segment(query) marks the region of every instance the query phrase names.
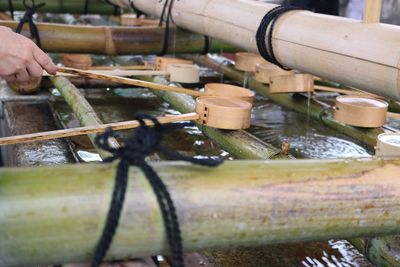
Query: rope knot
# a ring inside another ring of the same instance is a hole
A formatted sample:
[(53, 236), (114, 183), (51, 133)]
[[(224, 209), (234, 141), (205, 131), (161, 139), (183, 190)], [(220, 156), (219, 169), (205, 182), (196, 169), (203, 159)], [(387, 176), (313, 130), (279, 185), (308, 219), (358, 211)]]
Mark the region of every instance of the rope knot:
[[(174, 204), (166, 186), (158, 175), (154, 170), (145, 160), (147, 156), (155, 152), (160, 152), (171, 159), (188, 161), (193, 163), (212, 167), (220, 164), (224, 161), (220, 158), (194, 158), (181, 155), (162, 146), (161, 142), (163, 134), (192, 125), (192, 123), (174, 123), (162, 124), (155, 118), (149, 115), (136, 115), (135, 119), (139, 121), (140, 127), (135, 131), (134, 135), (126, 139), (123, 146), (119, 148), (115, 148), (111, 147), (108, 141), (111, 137), (117, 138), (121, 136), (114, 132), (111, 128), (107, 128), (104, 134), (96, 136), (95, 142), (98, 147), (111, 153), (113, 155), (105, 160), (105, 162), (111, 162), (120, 158), (116, 174), (113, 195), (102, 235), (97, 245), (92, 264), (92, 267), (96, 267), (100, 265), (110, 246), (113, 238), (117, 230), (125, 196), (128, 179), (128, 174), (129, 166), (136, 166), (143, 171), (157, 198), (161, 211), (173, 262), (172, 267), (183, 267), (183, 254), (182, 241), (179, 224)], [(153, 127), (148, 126), (145, 120), (151, 120)]]
[(34, 0), (32, 0), (32, 5), (30, 6), (27, 4), (25, 0), (24, 0), (23, 4), (26, 9), (26, 11), (22, 19), (27, 21), (31, 20), (34, 14), (41, 8), (47, 4), (45, 3), (41, 3), (37, 5), (36, 5)]

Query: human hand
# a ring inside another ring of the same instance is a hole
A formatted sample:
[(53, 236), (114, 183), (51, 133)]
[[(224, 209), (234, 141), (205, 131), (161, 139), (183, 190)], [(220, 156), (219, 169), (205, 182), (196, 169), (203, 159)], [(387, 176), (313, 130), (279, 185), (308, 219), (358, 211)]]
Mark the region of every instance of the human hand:
[(29, 39), (19, 34), (15, 33), (10, 29), (6, 27), (0, 26), (0, 77), (4, 79), (8, 82), (26, 83), (32, 80), (40, 78), (43, 74), (43, 70), (45, 70), (50, 74), (56, 75), (57, 68), (49, 57), (41, 49), (37, 47), (35, 43)]

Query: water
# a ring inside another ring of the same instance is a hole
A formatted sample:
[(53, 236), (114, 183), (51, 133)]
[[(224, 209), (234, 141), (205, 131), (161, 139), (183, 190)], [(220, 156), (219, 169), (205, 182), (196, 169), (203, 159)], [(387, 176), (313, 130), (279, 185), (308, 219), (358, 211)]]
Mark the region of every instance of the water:
[(364, 157), (370, 157), (372, 152), (368, 150), (359, 142), (324, 126), (315, 120), (309, 119), (307, 115), (298, 113), (282, 107), (273, 103), (262, 97), (257, 97), (253, 111), (252, 120), (252, 126), (249, 131), (261, 139), (277, 147), (281, 146), (282, 142), (286, 141), (291, 145), (290, 153), (297, 158), (341, 158)]

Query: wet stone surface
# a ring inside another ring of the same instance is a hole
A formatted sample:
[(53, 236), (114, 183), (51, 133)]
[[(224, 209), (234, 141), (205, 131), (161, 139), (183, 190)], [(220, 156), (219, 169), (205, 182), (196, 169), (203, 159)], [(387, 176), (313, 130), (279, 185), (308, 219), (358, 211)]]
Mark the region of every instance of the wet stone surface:
[[(4, 136), (24, 134), (59, 129), (53, 117), (52, 112), (47, 102), (29, 101), (11, 101), (3, 104), (4, 110), (4, 117), (2, 120), (2, 130), (1, 135)], [(6, 166), (22, 166), (45, 165), (65, 164), (75, 162), (73, 155), (70, 150), (66, 141), (60, 139), (58, 140), (43, 141), (2, 147), (3, 161)]]

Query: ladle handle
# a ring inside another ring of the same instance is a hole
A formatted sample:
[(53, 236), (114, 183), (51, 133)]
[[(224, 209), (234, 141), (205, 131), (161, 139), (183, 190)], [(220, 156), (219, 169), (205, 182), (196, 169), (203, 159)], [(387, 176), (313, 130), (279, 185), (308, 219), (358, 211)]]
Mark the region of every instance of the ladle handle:
[[(87, 71), (98, 75), (108, 75), (121, 77), (136, 76), (157, 76), (155, 75), (161, 76), (165, 76), (170, 75), (170, 73), (166, 71), (148, 70), (122, 70), (117, 69), (113, 70), (95, 70)], [(58, 72), (57, 75), (60, 76), (77, 76), (76, 74), (64, 73)], [(45, 72), (44, 71), (43, 76), (51, 76), (49, 73)]]
[(166, 91), (181, 93), (197, 97), (205, 95), (204, 93), (188, 89), (163, 85), (155, 83), (140, 80), (121, 77), (116, 76), (112, 75), (101, 74), (89, 71), (72, 68), (62, 67), (58, 67), (58, 72), (71, 74), (83, 77), (102, 80), (110, 81), (118, 83), (136, 86)]
[(383, 97), (373, 94), (370, 93), (353, 90), (340, 89), (336, 88), (329, 87), (325, 86), (316, 85), (315, 84), (314, 89), (318, 91), (333, 92), (348, 95), (357, 95), (361, 96), (372, 97), (382, 99)]
[(388, 118), (400, 119), (400, 113), (398, 113), (388, 112), (387, 115)]
[[(67, 129), (51, 131), (36, 133), (14, 136), (0, 138), (0, 146), (7, 145), (25, 143), (37, 141), (49, 140), (67, 137), (77, 136), (104, 132), (106, 128), (110, 127), (114, 130), (118, 130), (131, 129), (136, 128), (140, 126), (139, 122), (136, 119), (131, 121), (119, 122), (115, 123), (105, 124), (94, 126), (82, 127)], [(189, 113), (187, 114), (178, 115), (170, 116), (166, 116), (157, 118), (159, 122), (163, 124), (172, 122), (198, 120), (200, 116), (196, 113)], [(145, 119), (146, 125), (153, 125), (152, 121)]]

